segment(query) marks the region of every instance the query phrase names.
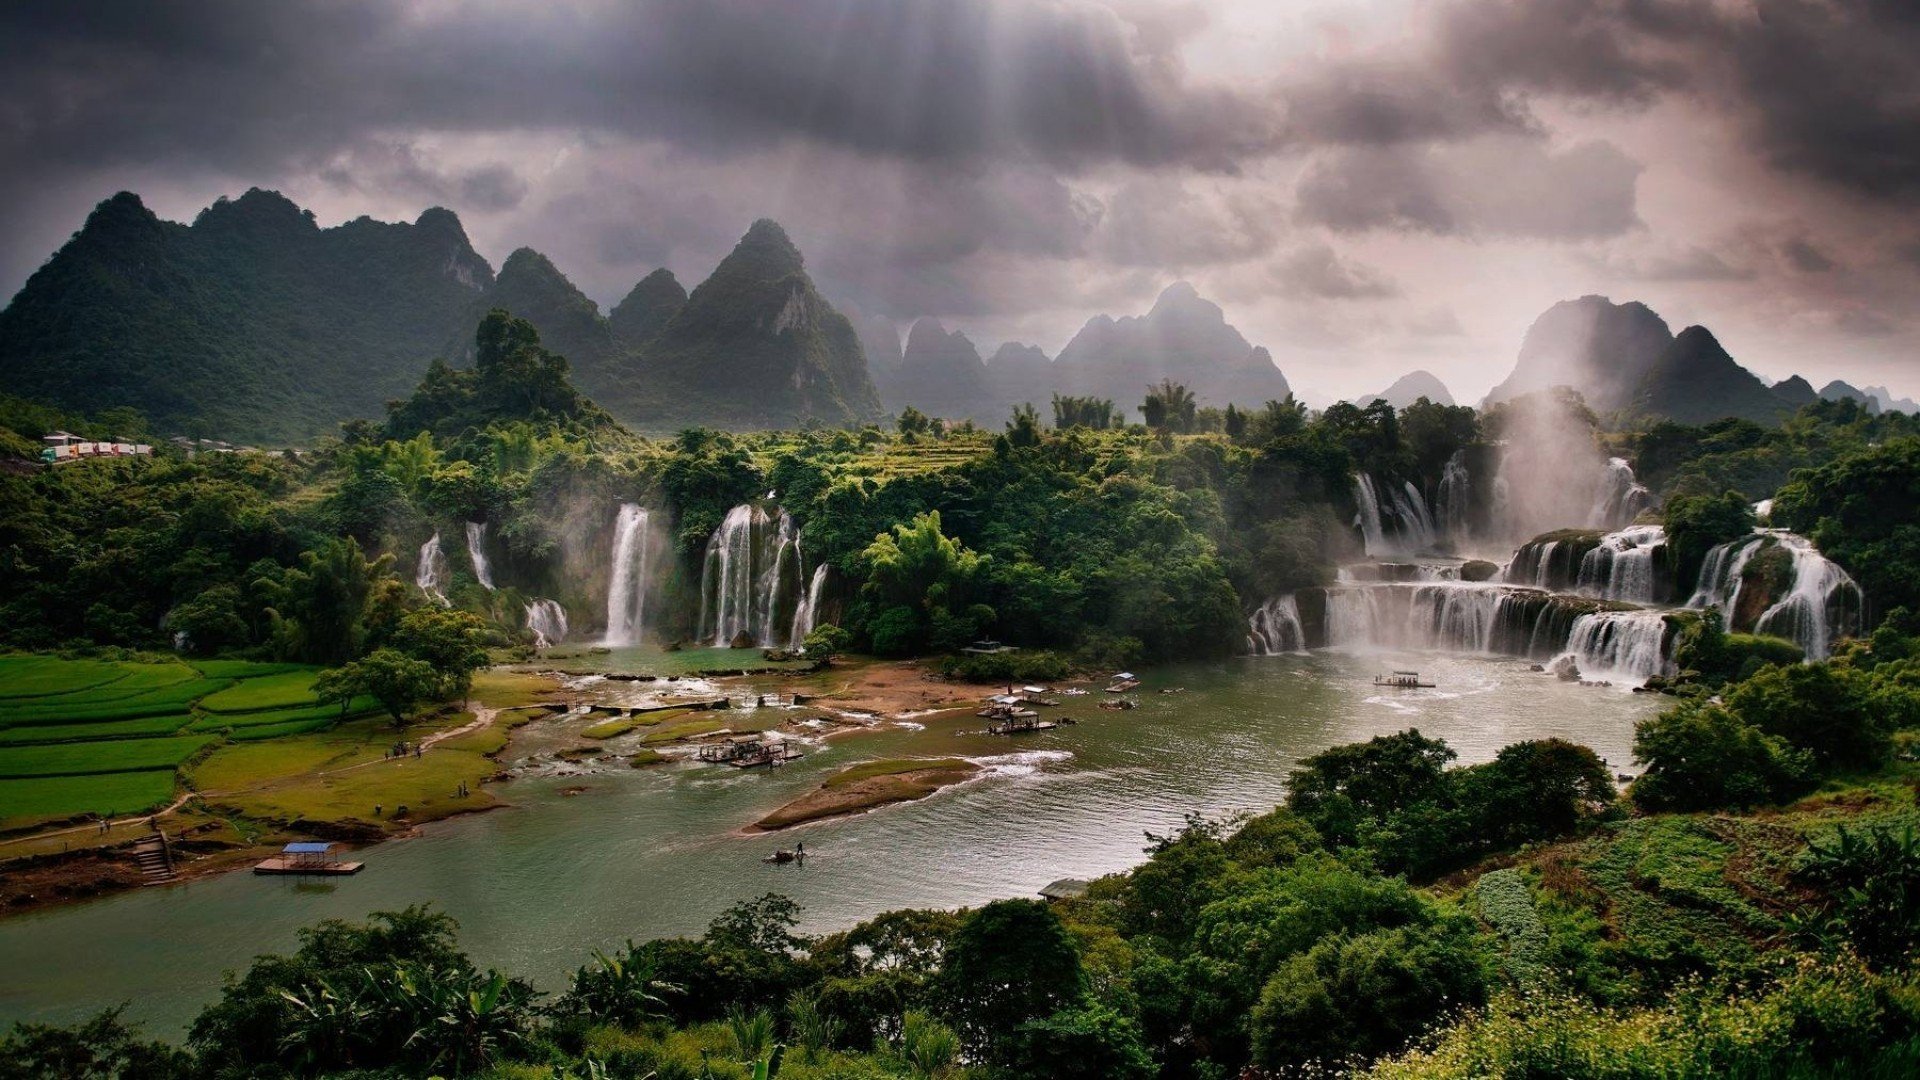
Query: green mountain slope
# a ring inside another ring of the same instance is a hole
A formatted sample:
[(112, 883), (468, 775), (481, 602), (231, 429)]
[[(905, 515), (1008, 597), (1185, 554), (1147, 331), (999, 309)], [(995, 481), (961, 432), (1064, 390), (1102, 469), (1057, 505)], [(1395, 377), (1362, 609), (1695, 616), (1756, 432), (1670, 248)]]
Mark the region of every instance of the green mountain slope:
[(1634, 399), (1635, 412), (1666, 417), (1686, 424), (1702, 424), (1725, 417), (1737, 417), (1767, 424), (1779, 424), (1791, 410), (1784, 400), (1755, 375), (1735, 362), (1707, 329), (1693, 325), (1680, 332), (1643, 377)]
[(424, 360), (473, 324), (473, 302), (493, 281), (492, 269), (472, 248), (453, 213), (433, 208), (412, 224), (383, 223), (363, 218), (326, 230), (282, 195), (256, 189), (208, 207), (191, 226), (160, 220), (129, 192), (101, 202), (81, 230), (32, 277), (0, 316), (0, 381), (12, 392), (88, 412), (128, 405), (146, 412), (159, 431), (199, 431), (247, 441), (303, 441), (353, 416), (377, 416), (386, 400), (409, 390)]

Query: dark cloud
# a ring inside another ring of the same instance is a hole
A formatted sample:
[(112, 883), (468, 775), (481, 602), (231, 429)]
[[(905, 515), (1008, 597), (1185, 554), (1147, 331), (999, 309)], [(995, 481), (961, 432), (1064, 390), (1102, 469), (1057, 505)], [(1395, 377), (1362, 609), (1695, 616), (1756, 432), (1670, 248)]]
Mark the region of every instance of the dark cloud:
[(1559, 152), (1524, 138), (1491, 138), (1451, 147), (1404, 147), (1336, 150), (1318, 155), (1299, 181), (1297, 215), (1301, 220), (1343, 231), (1390, 229), (1471, 236), (1511, 236), (1563, 241), (1614, 237), (1641, 225), (1636, 210), (1636, 182), (1642, 166), (1608, 142), (1587, 142)]
[(1592, 263), (1613, 276), (1634, 280), (1658, 282), (1692, 282), (1743, 281), (1752, 279), (1757, 275), (1751, 268), (1729, 260), (1726, 256), (1705, 246), (1690, 243), (1675, 251), (1665, 251), (1644, 255), (1620, 256), (1597, 258)]
[(1289, 254), (1274, 267), (1274, 278), (1289, 295), (1330, 300), (1379, 299), (1400, 296), (1400, 288), (1389, 278), (1380, 272), (1342, 257), (1327, 244), (1311, 244)]
[(1825, 273), (1836, 269), (1837, 264), (1810, 241), (1804, 237), (1793, 237), (1782, 243), (1779, 253), (1793, 269), (1802, 273)]

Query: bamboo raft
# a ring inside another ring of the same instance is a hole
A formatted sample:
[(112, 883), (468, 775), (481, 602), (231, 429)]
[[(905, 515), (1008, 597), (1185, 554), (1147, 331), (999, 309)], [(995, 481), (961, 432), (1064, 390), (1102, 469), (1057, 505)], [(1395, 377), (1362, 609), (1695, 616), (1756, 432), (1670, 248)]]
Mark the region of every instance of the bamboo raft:
[(1373, 685), (1397, 689), (1434, 688), (1436, 684), (1429, 682), (1421, 682), (1418, 672), (1406, 671), (1395, 671), (1388, 674), (1373, 676)]

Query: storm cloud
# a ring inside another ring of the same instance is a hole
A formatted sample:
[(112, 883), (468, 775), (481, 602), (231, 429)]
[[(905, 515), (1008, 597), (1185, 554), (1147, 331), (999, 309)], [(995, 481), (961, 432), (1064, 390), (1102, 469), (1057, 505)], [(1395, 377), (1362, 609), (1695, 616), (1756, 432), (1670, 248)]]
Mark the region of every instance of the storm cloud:
[[(1232, 299), (1228, 317), (1284, 359), (1302, 326), (1302, 355), (1328, 358), (1327, 383), (1382, 384), (1410, 365), (1453, 370), (1449, 381), (1490, 384), (1531, 315), (1554, 300), (1612, 287), (1713, 326), (1742, 359), (1778, 375), (1843, 351), (1873, 369), (1837, 376), (1900, 383), (1920, 265), (1903, 254), (1920, 189), (1920, 7), (1897, 0), (1328, 0), (1308, 7), (1251, 0), (574, 0), (534, 3), (209, 0), (175, 5), (84, 0), (0, 9), (0, 286), (13, 290), (102, 197), (129, 188), (176, 218), (252, 185), (279, 188), (327, 220), (453, 207), (489, 258), (530, 243), (605, 303), (657, 264), (697, 280), (755, 217), (777, 216), (797, 238), (828, 294), (894, 320), (944, 316), (982, 341), (1016, 336), (1055, 348), (1095, 310), (1139, 310), (1175, 276)], [(1404, 306), (1388, 321), (1331, 315), (1316, 304)], [(1401, 326), (1404, 340), (1328, 328)]]

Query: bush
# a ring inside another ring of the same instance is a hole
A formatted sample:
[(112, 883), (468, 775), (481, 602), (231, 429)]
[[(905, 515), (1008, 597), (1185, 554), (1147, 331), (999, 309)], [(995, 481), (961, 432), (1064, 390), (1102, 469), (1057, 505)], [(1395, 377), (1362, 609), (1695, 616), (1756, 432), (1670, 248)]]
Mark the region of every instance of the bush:
[(1647, 810), (1695, 810), (1750, 806), (1783, 801), (1809, 788), (1814, 774), (1812, 758), (1777, 736), (1766, 734), (1726, 707), (1692, 701), (1635, 725), (1634, 754), (1647, 771), (1632, 785), (1632, 798)]
[(989, 654), (965, 654), (947, 657), (942, 661), (941, 670), (945, 676), (970, 683), (997, 684), (1057, 681), (1070, 674), (1072, 668), (1065, 659), (1049, 651), (1018, 650)]

